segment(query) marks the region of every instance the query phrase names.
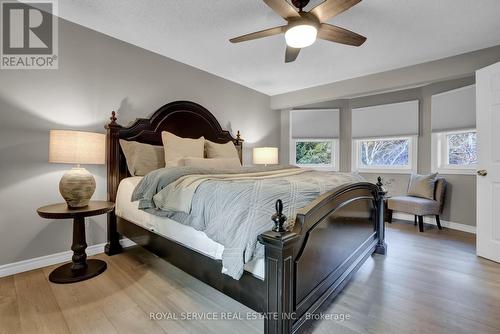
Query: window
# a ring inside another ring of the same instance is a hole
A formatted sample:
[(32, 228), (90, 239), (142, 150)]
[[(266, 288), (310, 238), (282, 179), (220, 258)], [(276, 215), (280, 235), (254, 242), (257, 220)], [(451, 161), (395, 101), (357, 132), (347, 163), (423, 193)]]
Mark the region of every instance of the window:
[(292, 141), (293, 145), (291, 151), (291, 163), (298, 166), (334, 170), (338, 170), (338, 154), (339, 152), (337, 139), (293, 139)]
[(416, 170), (416, 136), (409, 136), (405, 137), (397, 137), (362, 139), (353, 140), (353, 170), (368, 172), (382, 172), (405, 173), (409, 173)]
[(298, 110), (291, 110), (289, 114), (290, 120), (290, 151), (289, 156), (290, 160), (290, 164), (309, 168), (338, 171), (339, 167), (339, 129), (340, 112), (338, 109), (302, 109)]
[(459, 131), (455, 131), (435, 133), (433, 135), (433, 170), (441, 173), (460, 174), (473, 174), (477, 166), (477, 149), (476, 144), (477, 138), (477, 134), (476, 130), (463, 130)]

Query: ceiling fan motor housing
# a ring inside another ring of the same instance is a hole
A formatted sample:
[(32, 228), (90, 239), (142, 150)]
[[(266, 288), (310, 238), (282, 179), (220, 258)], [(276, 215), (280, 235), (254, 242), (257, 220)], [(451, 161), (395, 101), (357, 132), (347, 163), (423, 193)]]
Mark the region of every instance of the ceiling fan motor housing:
[(286, 30), (288, 30), (293, 27), (306, 24), (309, 25), (316, 27), (318, 30), (321, 24), (321, 23), (318, 18), (314, 15), (308, 12), (301, 12), (299, 13), (300, 17), (293, 17), (287, 18), (288, 24)]
[(306, 7), (310, 0), (291, 0), (292, 4), (296, 7), (297, 7), (301, 12), (303, 8)]

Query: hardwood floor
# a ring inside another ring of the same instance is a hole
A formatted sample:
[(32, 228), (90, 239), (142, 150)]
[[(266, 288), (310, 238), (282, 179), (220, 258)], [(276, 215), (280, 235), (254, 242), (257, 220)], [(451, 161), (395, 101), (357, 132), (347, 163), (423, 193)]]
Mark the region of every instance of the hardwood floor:
[[(0, 279), (0, 333), (202, 333), (262, 333), (264, 321), (246, 319), (246, 314), (251, 310), (184, 273), (166, 262), (139, 248), (135, 248), (113, 257), (95, 256), (108, 262), (108, 270), (99, 277), (75, 284), (57, 285), (48, 282), (48, 275), (55, 266)], [(386, 257), (377, 255), (368, 260), (341, 294), (321, 309), (324, 314), (349, 316), (347, 320), (322, 320), (311, 323), (306, 330), (311, 333), (500, 333), (500, 264), (475, 257), (474, 235), (446, 229), (442, 231), (426, 227), (426, 233), (419, 233), (413, 224), (393, 223), (386, 228), (389, 253)], [(234, 318), (238, 311), (245, 320), (174, 320), (170, 319), (150, 320), (150, 313), (157, 313), (157, 317), (195, 315), (196, 311)]]

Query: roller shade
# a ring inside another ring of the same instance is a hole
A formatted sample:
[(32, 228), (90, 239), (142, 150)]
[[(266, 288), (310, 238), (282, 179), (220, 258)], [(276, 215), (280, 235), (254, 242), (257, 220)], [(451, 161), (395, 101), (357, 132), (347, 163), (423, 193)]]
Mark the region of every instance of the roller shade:
[(440, 132), (461, 129), (471, 129), (476, 127), (476, 98), (475, 85), (465, 87), (432, 96), (432, 110), (431, 114), (432, 130), (434, 132)]
[(418, 128), (419, 100), (405, 102), (374, 106), (369, 107), (352, 109), (352, 138), (358, 138), (395, 136), (418, 135)]
[(290, 114), (291, 128), (291, 134), (292, 138), (339, 138), (339, 109), (332, 109), (326, 110), (322, 109), (320, 110), (292, 110)]

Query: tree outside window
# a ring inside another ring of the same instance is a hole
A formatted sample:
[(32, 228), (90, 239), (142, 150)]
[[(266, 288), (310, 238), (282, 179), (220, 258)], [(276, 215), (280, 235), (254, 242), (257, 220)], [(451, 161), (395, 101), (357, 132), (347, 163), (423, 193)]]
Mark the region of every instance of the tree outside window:
[(296, 149), (296, 164), (301, 165), (332, 165), (332, 141), (297, 141), (295, 149)]
[(476, 132), (464, 132), (460, 133), (447, 134), (446, 139), (447, 144), (448, 160), (448, 165), (457, 165), (466, 166), (470, 165), (477, 164), (477, 153), (476, 144), (477, 136)]
[(383, 140), (364, 140), (360, 141), (361, 164), (365, 166), (409, 166), (409, 139), (385, 139)]

